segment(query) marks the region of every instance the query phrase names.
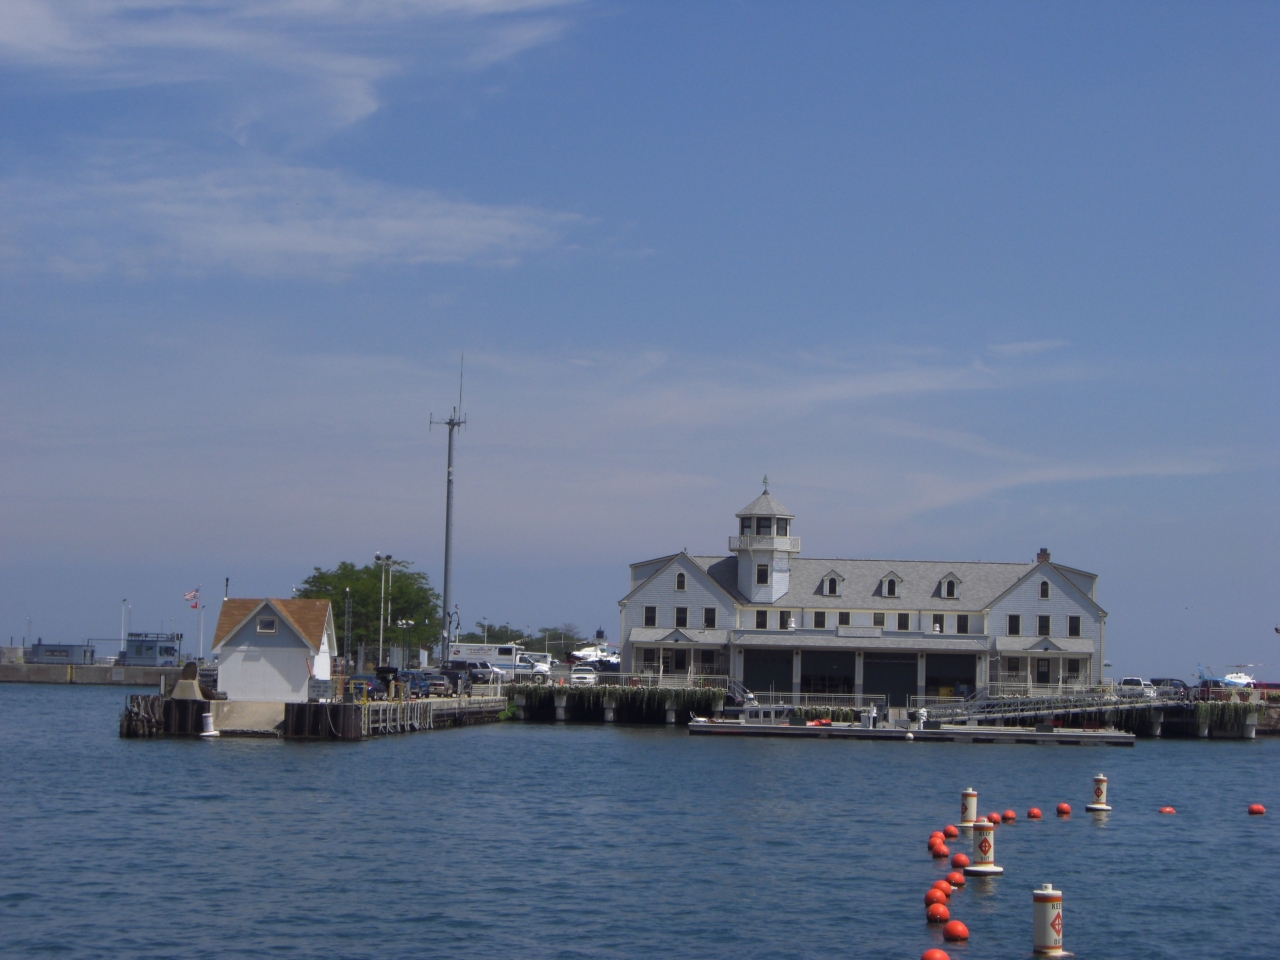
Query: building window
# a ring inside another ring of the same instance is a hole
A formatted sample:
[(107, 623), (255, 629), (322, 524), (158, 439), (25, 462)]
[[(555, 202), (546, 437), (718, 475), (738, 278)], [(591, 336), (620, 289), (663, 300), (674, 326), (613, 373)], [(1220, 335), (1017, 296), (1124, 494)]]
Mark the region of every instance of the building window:
[(775, 527), (776, 531), (776, 536), (781, 537), (785, 537), (789, 535), (789, 521), (785, 518), (777, 518)]
[(791, 628), (791, 611), (787, 610), (781, 610), (779, 613), (779, 630), (785, 630)]
[(646, 648), (642, 650), (643, 660), (642, 662), (646, 665), (656, 665), (657, 661), (657, 650), (653, 648)]
[(1015, 657), (1006, 658), (1006, 670), (1009, 675), (1017, 675), (1020, 670), (1020, 659)]
[(1040, 585), (1040, 599), (1049, 599), (1050, 595), (1050, 585), (1047, 580), (1043, 580)]
[(959, 614), (956, 619), (956, 630), (957, 634), (969, 634), (969, 616), (966, 614)]
[(886, 616), (884, 612), (873, 613), (873, 626), (880, 627), (885, 627), (885, 618)]
[(1068, 637), (1081, 637), (1081, 618), (1077, 615), (1068, 616)]
[(897, 629), (900, 631), (905, 631), (910, 630), (910, 613), (899, 613), (897, 616)]
[(740, 535), (750, 535), (752, 531), (752, 519), (748, 517), (740, 518)]
[(760, 517), (756, 519), (756, 526), (755, 531), (756, 535), (765, 536), (771, 535), (772, 522), (772, 518), (764, 517)]
[(769, 566), (766, 564), (757, 564), (756, 569), (756, 585), (767, 585), (769, 582)]
[(277, 631), (277, 618), (273, 617), (259, 617), (257, 621), (257, 633), (262, 634), (275, 634)]
[(886, 581), (885, 588), (885, 592), (886, 596), (893, 597), (897, 597), (897, 583), (894, 578), (890, 578)]
[(947, 580), (945, 586), (945, 598), (952, 599), (956, 598), (956, 582), (953, 580)]
[(1007, 636), (1021, 636), (1021, 619), (1019, 614), (1009, 614), (1007, 617)]
[(1066, 663), (1068, 679), (1078, 679), (1080, 672), (1080, 659), (1068, 659)]
[(765, 610), (757, 610), (755, 614), (755, 625), (756, 629), (767, 629), (768, 625), (768, 612)]
[(1042, 637), (1047, 637), (1051, 635), (1051, 619), (1049, 615), (1038, 615), (1038, 635)]
[(826, 612), (822, 611), (816, 611), (813, 615), (813, 627), (816, 629), (826, 629)]
[(838, 626), (849, 626), (851, 621), (850, 614), (848, 611), (838, 613)]
[(827, 594), (830, 596), (834, 596), (838, 595), (838, 578), (832, 577), (827, 579)]
[(684, 591), (686, 588), (686, 575), (682, 572), (677, 574), (676, 579), (676, 584), (675, 589), (678, 591)]
[(945, 616), (942, 614), (933, 614), (932, 617), (933, 632), (937, 633), (941, 633), (945, 631)]
[(644, 606), (644, 626), (649, 627), (656, 627), (657, 615), (657, 606)]
[(675, 607), (675, 626), (678, 628), (687, 628), (688, 624), (688, 607)]
[(704, 629), (716, 629), (716, 608), (712, 607), (710, 608), (704, 608), (703, 623)]

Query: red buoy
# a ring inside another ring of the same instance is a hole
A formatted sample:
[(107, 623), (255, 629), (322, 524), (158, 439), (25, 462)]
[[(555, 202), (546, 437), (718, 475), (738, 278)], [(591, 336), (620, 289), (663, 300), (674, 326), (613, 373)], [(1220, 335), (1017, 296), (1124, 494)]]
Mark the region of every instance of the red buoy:
[(926, 893), (924, 900), (926, 907), (932, 906), (934, 904), (941, 903), (945, 904), (947, 900), (947, 895), (937, 888), (930, 888)]
[(950, 960), (949, 954), (942, 950), (935, 947), (924, 952), (921, 957), (921, 960)]
[(949, 910), (943, 903), (934, 903), (927, 908), (926, 915), (927, 921), (931, 923), (946, 923), (950, 918)]
[(939, 830), (935, 830), (930, 833), (929, 838), (931, 840), (935, 838), (944, 839), (945, 835), (943, 831)]
[(1161, 814), (1170, 814), (1168, 815), (1176, 814), (1175, 808), (1171, 806), (1163, 806), (1157, 811)]
[(949, 898), (953, 892), (952, 885), (945, 879), (941, 879), (934, 882), (931, 889), (936, 889), (943, 893)]
[(1257, 803), (1253, 804), (1250, 804), (1248, 808), (1248, 814), (1252, 816), (1258, 816), (1265, 815), (1266, 811), (1264, 805)]
[(959, 829), (954, 825), (947, 824), (944, 828), (944, 834), (946, 839), (956, 839), (959, 835)]
[(950, 850), (943, 844), (937, 844), (931, 848), (932, 856), (936, 859), (943, 859), (950, 856)]
[(962, 869), (962, 868), (970, 865), (970, 858), (963, 853), (957, 853), (951, 857), (951, 866), (958, 869)]
[(1027, 815), (1027, 819), (1039, 819), (1043, 816), (1039, 807), (1033, 807), (1028, 810)]
[(987, 815), (987, 819), (992, 823), (998, 825), (1002, 823), (1002, 815), (997, 812), (992, 812)]
[(958, 870), (954, 870), (944, 878), (955, 888), (962, 887), (965, 883), (965, 877), (962, 871)]
[(1056, 812), (1059, 817), (1067, 817), (1071, 815), (1071, 809), (1070, 805), (1064, 802), (1057, 805)]
[(1016, 821), (1016, 814), (1014, 810), (1010, 809), (1003, 812), (1002, 818), (1005, 823), (1012, 823)]
[(969, 937), (969, 932), (965, 924), (958, 920), (951, 920), (943, 927), (943, 935), (946, 940), (951, 941), (956, 941), (967, 940)]

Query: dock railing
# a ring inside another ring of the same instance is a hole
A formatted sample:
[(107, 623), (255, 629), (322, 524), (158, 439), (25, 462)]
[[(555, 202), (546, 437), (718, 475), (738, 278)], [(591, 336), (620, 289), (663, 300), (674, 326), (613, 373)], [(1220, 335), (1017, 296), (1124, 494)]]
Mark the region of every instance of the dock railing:
[(756, 703), (767, 706), (774, 705), (788, 705), (796, 707), (824, 707), (862, 710), (876, 706), (878, 713), (883, 713), (887, 707), (887, 696), (882, 694), (823, 694), (780, 692), (757, 692), (753, 693)]

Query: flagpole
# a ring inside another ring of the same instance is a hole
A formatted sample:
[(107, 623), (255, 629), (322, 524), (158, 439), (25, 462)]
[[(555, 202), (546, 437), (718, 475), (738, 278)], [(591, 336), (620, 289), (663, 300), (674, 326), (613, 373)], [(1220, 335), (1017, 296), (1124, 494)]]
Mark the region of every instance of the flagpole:
[(205, 605), (202, 604), (199, 613), (199, 633), (198, 660), (199, 661), (203, 659), (203, 624)]

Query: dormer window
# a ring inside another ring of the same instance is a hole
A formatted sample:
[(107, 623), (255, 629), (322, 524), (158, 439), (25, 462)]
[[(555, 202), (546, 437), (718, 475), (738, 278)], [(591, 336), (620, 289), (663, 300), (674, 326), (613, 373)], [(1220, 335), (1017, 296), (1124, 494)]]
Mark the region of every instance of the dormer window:
[(827, 578), (827, 595), (834, 596), (838, 594), (838, 580), (835, 578)]
[(887, 597), (897, 597), (897, 580), (891, 577), (885, 581), (885, 592)]
[(1040, 584), (1040, 599), (1050, 599), (1050, 583), (1046, 580), (1042, 580)]
[(755, 533), (759, 536), (769, 536), (772, 532), (772, 518), (768, 517), (757, 517), (755, 523)]
[(836, 570), (832, 570), (825, 574), (819, 584), (818, 594), (831, 597), (840, 596), (843, 582), (843, 578)]
[(678, 591), (686, 591), (686, 574), (680, 571), (676, 576), (675, 589)]
[(953, 579), (948, 579), (945, 584), (944, 592), (945, 598), (952, 599), (956, 598), (956, 583)]
[(789, 520), (785, 518), (777, 518), (775, 528), (776, 536), (780, 537), (784, 537), (788, 536), (789, 526)]

